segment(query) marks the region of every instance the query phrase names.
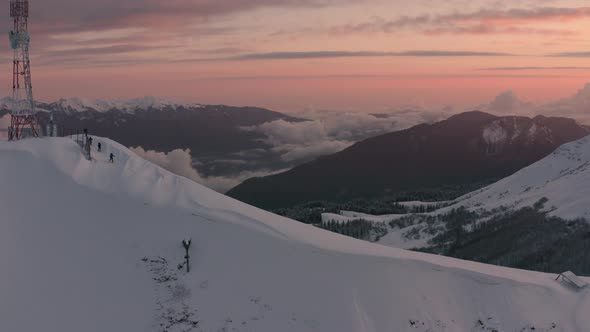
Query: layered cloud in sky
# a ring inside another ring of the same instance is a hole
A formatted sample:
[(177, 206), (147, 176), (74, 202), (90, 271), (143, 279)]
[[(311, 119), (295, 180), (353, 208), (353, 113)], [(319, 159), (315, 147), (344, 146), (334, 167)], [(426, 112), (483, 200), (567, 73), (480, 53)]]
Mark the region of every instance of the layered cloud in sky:
[[(575, 0), (533, 1), (482, 0), (478, 1), (450, 0), (411, 1), (355, 0), (181, 0), (175, 1), (141, 0), (101, 1), (87, 0), (55, 0), (51, 1), (31, 1), (30, 29), (32, 36), (31, 49), (34, 93), (40, 100), (55, 100), (61, 97), (76, 96), (90, 98), (128, 98), (140, 95), (155, 95), (176, 100), (207, 104), (255, 105), (286, 112), (301, 109), (301, 99), (310, 102), (322, 109), (359, 109), (373, 112), (393, 105), (398, 106), (411, 102), (407, 98), (422, 100), (432, 109), (442, 104), (473, 105), (504, 86), (523, 87), (532, 100), (563, 97), (571, 89), (582, 84), (588, 76), (587, 59), (590, 55), (584, 38), (590, 31), (590, 8), (586, 3)], [(0, 6), (0, 17), (4, 17), (4, 30), (10, 30), (8, 6)], [(11, 55), (9, 47), (0, 48), (0, 58), (9, 66)], [(9, 95), (10, 84), (0, 85), (0, 95)]]
[(377, 16), (360, 23), (334, 27), (333, 32), (338, 33), (380, 32), (391, 33), (401, 30), (413, 29), (428, 35), (453, 34), (460, 35), (471, 34), (475, 35), (498, 34), (520, 34), (531, 35), (535, 34), (565, 36), (573, 35), (577, 33), (565, 25), (554, 27), (543, 27), (543, 23), (555, 21), (562, 22), (569, 22), (577, 20), (590, 18), (590, 7), (577, 7), (573, 8), (561, 7), (506, 8), (489, 7), (474, 11), (466, 12), (457, 11), (452, 13), (438, 14), (439, 15), (424, 14), (413, 16), (403, 16), (392, 19), (387, 19)]

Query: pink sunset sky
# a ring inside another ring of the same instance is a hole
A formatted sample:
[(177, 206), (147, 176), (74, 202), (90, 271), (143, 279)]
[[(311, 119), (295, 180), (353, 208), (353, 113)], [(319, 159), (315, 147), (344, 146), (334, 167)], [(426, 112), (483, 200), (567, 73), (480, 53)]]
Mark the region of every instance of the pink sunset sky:
[[(253, 105), (288, 111), (302, 110), (311, 106), (315, 108), (377, 111), (408, 104), (433, 107), (474, 105), (491, 99), (500, 92), (510, 89), (530, 101), (543, 102), (571, 95), (590, 80), (590, 8), (587, 1), (571, 0), (415, 0), (100, 0), (30, 0), (31, 12), (30, 24), (33, 85), (36, 99), (50, 101), (63, 97), (106, 98), (128, 98), (151, 95), (183, 101), (212, 104)], [(9, 96), (11, 85), (11, 52), (7, 36), (0, 58), (5, 64), (0, 94)], [(0, 9), (5, 31), (9, 31), (11, 24), (7, 1)]]

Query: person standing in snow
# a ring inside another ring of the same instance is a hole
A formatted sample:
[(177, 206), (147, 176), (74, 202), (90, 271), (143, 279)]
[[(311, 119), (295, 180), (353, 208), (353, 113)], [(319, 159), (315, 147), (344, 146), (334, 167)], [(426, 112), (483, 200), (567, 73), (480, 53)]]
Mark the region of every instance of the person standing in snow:
[(110, 153), (110, 157), (109, 161), (110, 163), (114, 163), (114, 154), (112, 153)]
[(97, 145), (98, 149), (98, 152), (101, 152), (101, 145), (100, 141)]

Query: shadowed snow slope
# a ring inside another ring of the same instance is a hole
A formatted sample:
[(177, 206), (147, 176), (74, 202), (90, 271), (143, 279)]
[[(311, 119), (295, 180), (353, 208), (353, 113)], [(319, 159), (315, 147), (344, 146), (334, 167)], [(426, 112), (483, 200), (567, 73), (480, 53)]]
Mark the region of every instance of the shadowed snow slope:
[(563, 145), (550, 155), (545, 158), (494, 184), (480, 190), (476, 191), (458, 199), (458, 205), (476, 209), (492, 210), (501, 206), (515, 209), (532, 206), (541, 199), (546, 198), (545, 209), (552, 215), (567, 219), (585, 218), (590, 220), (590, 208), (588, 202), (590, 195), (590, 137), (586, 137), (577, 141)]
[[(344, 237), (262, 211), (216, 193), (189, 180), (172, 174), (140, 158), (122, 146), (107, 139), (94, 139), (103, 143), (103, 153), (94, 152), (95, 161), (84, 160), (76, 143), (62, 138), (0, 143), (0, 331), (30, 331), (58, 332), (99, 331), (145, 332), (154, 331), (444, 331), (534, 331), (589, 331), (590, 294), (588, 289), (577, 292), (554, 281), (552, 275), (497, 267), (405, 251), (371, 244)], [(177, 267), (183, 260), (182, 238), (193, 239), (190, 274)], [(109, 164), (106, 157), (112, 151), (116, 162)]]

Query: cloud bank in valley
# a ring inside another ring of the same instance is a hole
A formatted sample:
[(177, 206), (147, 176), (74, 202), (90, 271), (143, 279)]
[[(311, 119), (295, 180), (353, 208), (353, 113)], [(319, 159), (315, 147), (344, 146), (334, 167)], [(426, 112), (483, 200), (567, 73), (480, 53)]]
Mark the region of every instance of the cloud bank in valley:
[[(460, 110), (448, 107), (438, 110), (426, 109), (416, 106), (409, 106), (371, 114), (361, 112), (309, 109), (291, 115), (308, 120), (297, 122), (279, 120), (241, 129), (262, 134), (264, 143), (268, 144), (268, 149), (258, 149), (243, 151), (219, 158), (215, 158), (201, 163), (192, 156), (190, 150), (177, 149), (169, 152), (146, 150), (141, 147), (131, 149), (138, 155), (174, 173), (188, 178), (223, 193), (249, 178), (265, 176), (285, 171), (295, 166), (323, 156), (339, 152), (362, 140), (383, 134), (405, 129), (419, 124), (436, 122), (462, 111), (480, 110), (498, 115), (518, 115), (531, 117), (539, 115), (572, 117), (583, 123), (588, 123), (590, 119), (590, 84), (588, 84), (571, 97), (544, 104), (536, 104), (520, 97), (512, 89), (501, 93), (489, 102)], [(6, 137), (6, 128), (9, 123), (9, 115), (0, 118), (0, 137)]]
[(311, 110), (297, 113), (297, 117), (309, 119), (309, 121), (297, 122), (289, 122), (282, 120), (275, 121), (255, 126), (242, 128), (245, 130), (259, 132), (266, 136), (265, 142), (272, 146), (273, 151), (280, 154), (283, 161), (299, 163), (311, 160), (323, 155), (335, 153), (344, 149), (363, 139), (407, 128), (425, 122), (432, 122), (444, 119), (450, 114), (449, 110), (433, 112), (414, 108), (406, 110), (387, 111), (381, 114), (369, 114), (360, 112), (342, 111), (315, 111)]
[(380, 114), (370, 114), (346, 111), (322, 111), (308, 110), (296, 115), (310, 120), (295, 123), (282, 120), (270, 122), (257, 126), (243, 128), (244, 130), (259, 132), (265, 136), (264, 141), (271, 146), (270, 152), (276, 155), (280, 162), (271, 167), (260, 166), (256, 168), (256, 158), (252, 159), (251, 151), (244, 151), (243, 160), (239, 154), (234, 154), (234, 160), (217, 160), (216, 162), (248, 165), (250, 169), (230, 176), (204, 176), (195, 166), (199, 163), (191, 155), (191, 151), (179, 149), (168, 152), (163, 152), (148, 150), (139, 147), (131, 149), (138, 155), (176, 174), (186, 177), (217, 191), (223, 193), (249, 178), (265, 176), (282, 172), (296, 165), (312, 160), (321, 156), (332, 154), (340, 151), (363, 139), (398, 130), (404, 129), (421, 123), (442, 120), (451, 114), (449, 110), (436, 112), (414, 109), (390, 111)]
[(219, 176), (205, 177), (200, 174), (193, 166), (195, 162), (191, 155), (190, 150), (177, 149), (170, 152), (159, 152), (152, 150), (146, 150), (141, 147), (131, 148), (131, 150), (141, 157), (175, 174), (185, 177), (212, 189), (221, 193), (225, 193), (230, 189), (249, 178), (269, 175), (275, 173), (283, 171), (284, 170), (270, 170), (246, 171), (234, 176), (223, 177)]
[(303, 163), (325, 155), (336, 153), (345, 149), (357, 142), (368, 138), (408, 128), (419, 124), (437, 122), (443, 120), (456, 113), (478, 110), (501, 116), (515, 115), (520, 116), (534, 117), (538, 115), (561, 117), (570, 117), (582, 123), (590, 123), (590, 83), (572, 96), (548, 103), (535, 103), (518, 95), (514, 90), (507, 90), (499, 94), (489, 102), (459, 110), (447, 107), (436, 110), (413, 106), (404, 107), (377, 114), (347, 111), (318, 111), (311, 109), (293, 115), (310, 120), (301, 122), (289, 122), (281, 120), (242, 129), (262, 133), (265, 137), (264, 141), (271, 146), (272, 151), (280, 155), (281, 160), (291, 166)]

